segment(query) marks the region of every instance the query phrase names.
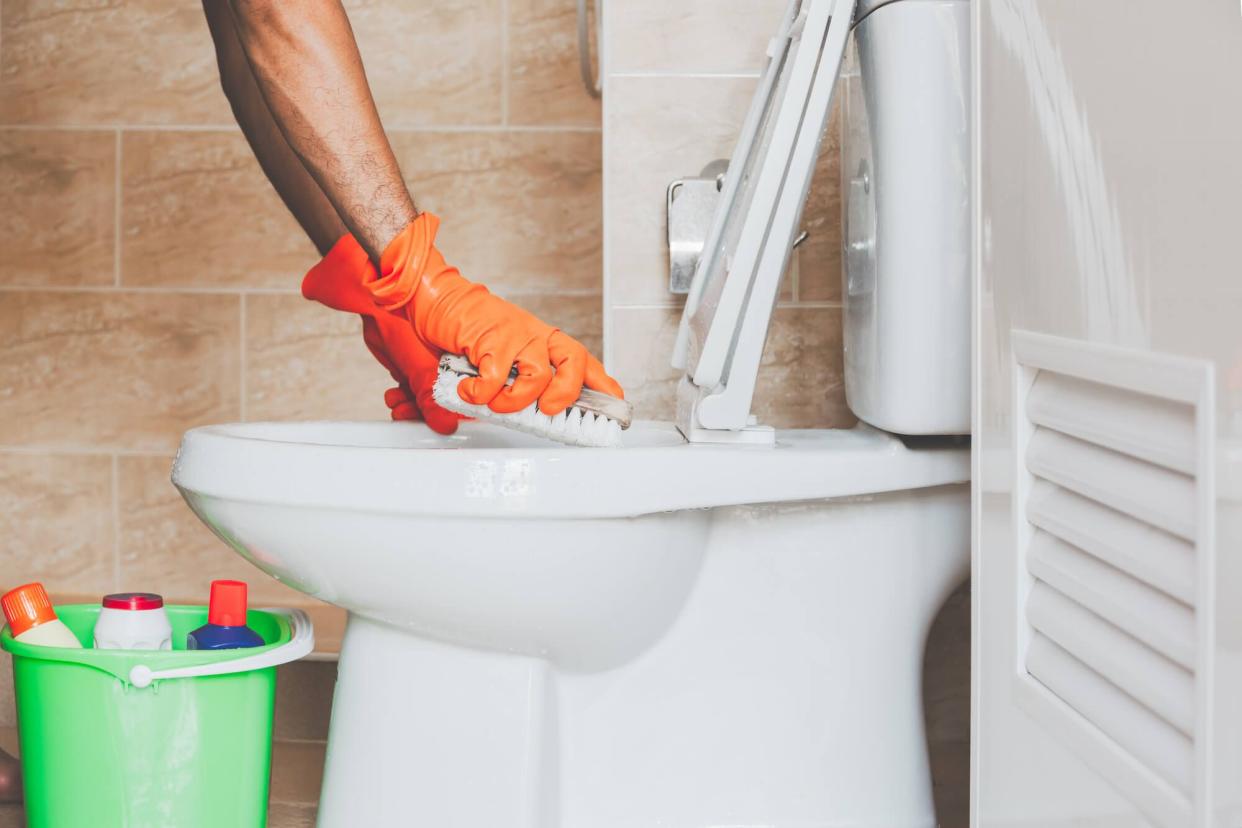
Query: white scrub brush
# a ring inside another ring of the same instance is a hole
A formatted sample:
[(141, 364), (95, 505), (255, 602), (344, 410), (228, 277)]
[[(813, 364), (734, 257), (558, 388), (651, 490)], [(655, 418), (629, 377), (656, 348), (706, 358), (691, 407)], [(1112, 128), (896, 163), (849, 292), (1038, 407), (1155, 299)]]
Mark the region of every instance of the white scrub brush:
[[(496, 413), (486, 406), (468, 403), (458, 394), (458, 385), (463, 379), (480, 376), (478, 371), (465, 356), (445, 354), (440, 359), (438, 376), (433, 389), (433, 398), (442, 408), (477, 419), (490, 422), (570, 445), (592, 447), (611, 447), (621, 445), (621, 433), (631, 425), (633, 408), (628, 401), (584, 387), (577, 401), (559, 415), (551, 416), (541, 413), (536, 402), (519, 412), (508, 414)], [(516, 376), (515, 369), (507, 384), (511, 384)]]

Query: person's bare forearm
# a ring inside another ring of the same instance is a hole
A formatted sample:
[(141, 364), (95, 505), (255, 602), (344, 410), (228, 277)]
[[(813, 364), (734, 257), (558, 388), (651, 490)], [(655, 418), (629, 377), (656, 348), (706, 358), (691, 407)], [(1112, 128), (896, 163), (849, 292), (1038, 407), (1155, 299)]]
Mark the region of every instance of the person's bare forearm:
[(277, 127), (346, 225), (374, 260), (417, 214), (376, 111), (349, 22), (339, 0), (230, 0), (238, 34), (259, 88)]
[(203, 7), (215, 46), (221, 83), (236, 119), (267, 177), (291, 213), (302, 227), (321, 254), (326, 254), (335, 242), (348, 231), (332, 204), (289, 145), (275, 122), (259, 89), (239, 39), (230, 5), (222, 0), (203, 0)]

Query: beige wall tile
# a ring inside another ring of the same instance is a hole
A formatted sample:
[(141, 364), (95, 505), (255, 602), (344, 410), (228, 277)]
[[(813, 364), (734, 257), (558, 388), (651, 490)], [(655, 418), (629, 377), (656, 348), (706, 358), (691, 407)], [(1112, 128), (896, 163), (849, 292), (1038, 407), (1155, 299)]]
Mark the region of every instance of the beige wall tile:
[[(12, 668), (12, 658), (9, 653), (0, 651), (0, 728), (8, 728), (15, 727), (17, 722), (16, 715)], [(3, 821), (0, 821), (0, 826), (4, 825)], [(19, 824), (24, 826), (24, 822)]]
[(557, 327), (580, 341), (589, 351), (597, 356), (602, 355), (602, 299), (600, 295), (574, 296), (542, 295), (523, 295), (512, 297), (513, 301), (536, 315), (549, 324)]
[(28, 581), (39, 580), (52, 592), (107, 592), (114, 587), (114, 543), (112, 497), (112, 458), (98, 455), (76, 455), (0, 453), (0, 535), (3, 539), (3, 591)]
[(467, 278), (485, 283), (501, 294), (599, 290), (601, 275), (600, 135), (592, 132), (516, 132), (464, 133), (410, 132), (391, 136), (402, 168), (418, 206), (438, 214), (443, 220), (437, 243), (450, 262), (459, 267)]
[(123, 147), (121, 282), (131, 285), (297, 288), (305, 271), (319, 259), (315, 250), (270, 185), (240, 132), (154, 132), (125, 133)]
[[(752, 410), (762, 422), (784, 428), (851, 427), (856, 421), (845, 404), (841, 344), (841, 316), (839, 308), (777, 308), (760, 369)], [(635, 404), (639, 418), (670, 419), (674, 418), (676, 386), (681, 374), (668, 365), (681, 313), (680, 308), (613, 308), (612, 372)]]
[(276, 740), (294, 739), (326, 741), (337, 672), (337, 663), (332, 661), (318, 661), (300, 660), (277, 667), (277, 680), (273, 735)]
[(928, 747), (933, 783), (933, 799), (938, 828), (970, 828), (970, 744), (969, 737), (964, 741), (933, 744)]
[(610, 349), (611, 359), (605, 366), (623, 387), (627, 398), (635, 405), (635, 417), (643, 419), (672, 419), (674, 414), (676, 387), (680, 374), (669, 364), (682, 310), (678, 308), (613, 308)]
[(359, 316), (333, 310), (294, 295), (251, 295), (246, 297), (246, 415), (248, 420), (301, 420), (324, 419), (361, 420), (389, 419), (383, 399), (384, 391), (395, 384), (385, 369), (370, 355), (362, 340)]
[(231, 296), (73, 292), (9, 292), (0, 303), (0, 438), (5, 444), (150, 450), (174, 450), (183, 431), (198, 424), (239, 419), (239, 299)]
[[(575, 0), (509, 0), (509, 107), (509, 123), (525, 125), (555, 125), (600, 126), (600, 101), (588, 95), (580, 75), (577, 35), (577, 14)], [(599, 56), (593, 45), (592, 55)], [(590, 26), (592, 36), (596, 27)]]
[(952, 593), (934, 620), (926, 643), (923, 670), (923, 693), (928, 740), (933, 743), (969, 741), (970, 718), (970, 585), (968, 581)]
[[(315, 828), (317, 809), (317, 805), (308, 805), (271, 802), (269, 806), (267, 828)], [(4, 828), (3, 823), (0, 823), (0, 828)]]
[(803, 217), (802, 227), (809, 234), (804, 243), (797, 248), (798, 268), (797, 299), (801, 301), (816, 301), (839, 302), (841, 298), (842, 270), (842, 238), (840, 178), (840, 129), (839, 108), (834, 107), (821, 148)]
[(857, 422), (845, 403), (842, 340), (842, 316), (839, 308), (777, 308), (761, 362), (753, 410), (761, 421), (783, 428), (849, 428)]
[(923, 704), (933, 781), (933, 792), (938, 824), (944, 828), (966, 828), (969, 823), (970, 673), (970, 586), (968, 582), (959, 587), (948, 599), (937, 616), (928, 635), (923, 664)]
[[(388, 411), (383, 401), (383, 392), (394, 384), (386, 370), (375, 361), (362, 342), (360, 321), (356, 315), (334, 311), (292, 295), (253, 295), (246, 297), (246, 366), (247, 420), (301, 420), (324, 419), (363, 420), (388, 419)], [(597, 355), (601, 345), (601, 300), (599, 296), (520, 295), (512, 300), (581, 341)]]
[(120, 540), (120, 587), (126, 590), (144, 590), (158, 592), (170, 600), (206, 603), (211, 579), (234, 578), (248, 582), (251, 603), (305, 603), (310, 599), (281, 584), (249, 563), (213, 534), (190, 510), (170, 480), (173, 457), (169, 456), (123, 456), (118, 459), (118, 477)]
[(614, 305), (666, 302), (671, 298), (668, 289), (667, 232), (665, 202), (668, 183), (679, 178), (697, 175), (711, 160), (730, 157), (756, 82), (748, 78), (634, 78), (612, 78), (606, 128), (609, 132), (609, 155), (605, 172), (608, 221), (610, 300)]
[(0, 805), (0, 828), (24, 828), (27, 824), (24, 811), (21, 805)]
[(283, 741), (274, 743), (273, 748), (270, 801), (294, 804), (314, 804), (318, 802), (322, 780), (326, 749), (326, 744), (322, 742), (292, 742)]
[(0, 22), (3, 51), (0, 66), (0, 122), (7, 124), (223, 124), (233, 120), (219, 87), (213, 49), (200, 4), (194, 0), (123, 0), (104, 4), (87, 0), (3, 0)]
[(347, 0), (346, 6), (378, 108), (386, 127), (407, 126), (500, 124), (501, 120), (502, 68), (502, 8), (500, 0), (459, 0), (451, 3), (392, 0)]
[(114, 282), (116, 134), (110, 131), (30, 131), (0, 130), (0, 237), (5, 238), (5, 250), (0, 259), (0, 284), (29, 286), (104, 285)]
[(754, 0), (725, 3), (715, 0), (629, 0), (606, 11), (609, 63), (608, 70), (611, 74), (633, 72), (689, 73), (760, 73), (768, 41), (776, 32), (787, 4), (784, 0)]

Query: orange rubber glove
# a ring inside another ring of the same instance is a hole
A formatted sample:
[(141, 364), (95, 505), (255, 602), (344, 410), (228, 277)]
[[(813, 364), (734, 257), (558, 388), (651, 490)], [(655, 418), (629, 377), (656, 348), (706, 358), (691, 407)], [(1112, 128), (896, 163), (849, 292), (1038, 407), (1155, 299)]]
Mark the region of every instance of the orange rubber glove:
[(362, 319), (364, 342), (374, 357), (387, 369), (399, 385), (385, 392), (385, 401), (394, 420), (425, 420), (432, 429), (443, 434), (453, 434), (461, 417), (438, 406), (432, 398), (432, 389), (438, 370), (438, 354), (428, 349), (414, 333), (403, 311), (392, 312), (377, 306), (365, 283), (374, 280), (376, 274), (366, 252), (350, 234), (339, 240), (322, 260), (306, 274), (302, 284), (303, 296), (337, 310), (358, 313)]
[[(526, 311), (490, 293), (484, 286), (465, 280), (456, 268), (449, 266), (433, 243), (440, 219), (424, 211), (390, 243), (381, 258), (381, 277), (367, 285), (379, 306), (391, 311), (404, 310), (420, 340), (430, 349), (464, 355), (477, 367), (481, 376), (461, 381), (458, 394), (470, 404), (485, 404), (498, 413), (517, 413), (538, 399), (541, 412), (555, 416), (576, 401), (583, 385), (622, 398), (622, 387), (606, 374), (601, 363), (580, 343)], [(514, 365), (519, 373), (512, 386), (504, 386)]]

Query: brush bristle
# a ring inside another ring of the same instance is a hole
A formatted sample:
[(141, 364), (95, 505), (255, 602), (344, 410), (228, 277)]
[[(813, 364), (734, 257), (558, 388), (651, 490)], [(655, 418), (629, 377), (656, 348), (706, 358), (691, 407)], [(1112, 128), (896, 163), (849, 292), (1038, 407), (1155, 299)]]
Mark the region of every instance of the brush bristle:
[(433, 388), (433, 397), (440, 406), (450, 411), (570, 445), (588, 447), (613, 447), (621, 445), (622, 426), (615, 420), (572, 406), (554, 417), (539, 411), (537, 401), (518, 413), (500, 414), (483, 405), (472, 404), (461, 399), (457, 389), (464, 376), (442, 367)]

